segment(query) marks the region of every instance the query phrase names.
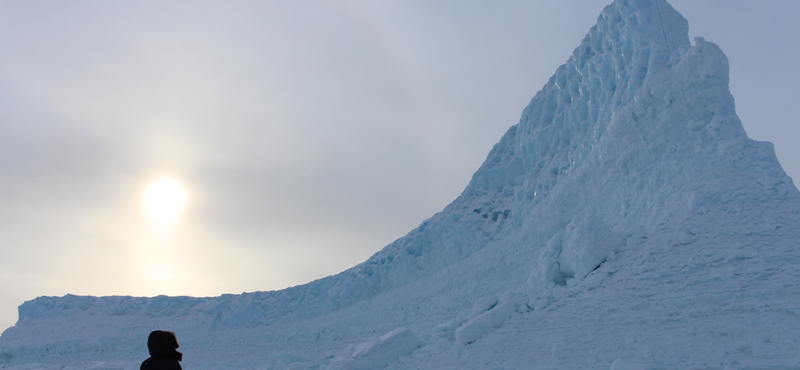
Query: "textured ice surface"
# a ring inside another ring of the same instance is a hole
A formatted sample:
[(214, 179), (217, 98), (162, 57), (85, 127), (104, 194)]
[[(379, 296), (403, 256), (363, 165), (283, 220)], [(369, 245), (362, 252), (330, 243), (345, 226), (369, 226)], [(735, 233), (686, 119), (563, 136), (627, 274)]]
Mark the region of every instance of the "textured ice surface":
[(763, 369), (800, 368), (800, 248), (800, 195), (775, 158), (771, 144), (748, 139), (736, 115), (728, 87), (728, 60), (716, 45), (699, 38), (689, 43), (687, 22), (663, 0), (619, 0), (606, 7), (581, 44), (522, 112), (522, 118), (495, 145), (462, 194), (450, 205), (361, 264), (339, 274), (285, 290), (208, 298), (170, 297), (41, 297), (22, 304), (18, 323), (0, 337), (0, 360), (9, 368), (134, 368), (146, 357), (145, 338), (151, 329), (169, 329), (179, 333), (187, 369), (238, 368), (316, 369), (332, 368), (475, 369)]
[(423, 343), (413, 331), (403, 327), (394, 330), (382, 336), (373, 338), (363, 343), (348, 348), (329, 365), (327, 369), (369, 370), (382, 368), (397, 360), (402, 356), (408, 356), (416, 349), (420, 347)]

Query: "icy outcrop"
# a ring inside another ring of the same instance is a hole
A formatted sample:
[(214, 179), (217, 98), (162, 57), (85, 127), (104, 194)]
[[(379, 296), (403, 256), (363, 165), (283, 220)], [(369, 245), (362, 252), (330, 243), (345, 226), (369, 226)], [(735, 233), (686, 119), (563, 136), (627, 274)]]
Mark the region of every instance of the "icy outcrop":
[(576, 214), (563, 232), (559, 232), (551, 238), (541, 256), (538, 272), (544, 278), (537, 281), (542, 287), (552, 283), (559, 285), (565, 285), (567, 280), (573, 278), (583, 279), (607, 260), (614, 257), (616, 252), (620, 250), (626, 243), (625, 239), (613, 231), (592, 213)]
[[(728, 60), (717, 46), (700, 38), (690, 44), (687, 21), (663, 0), (618, 0), (606, 7), (583, 41), (523, 111), (521, 119), (495, 145), (462, 194), (444, 209), (361, 264), (339, 274), (285, 290), (206, 298), (174, 297), (41, 297), (22, 304), (18, 324), (0, 338), (0, 360), (10, 365), (86, 363), (86, 358), (136, 361), (131, 352), (150, 329), (167, 327), (179, 332), (195, 368), (271, 366), (275, 368), (458, 368), (458, 364), (505, 368), (629, 368), (648, 362), (659, 368), (676, 368), (710, 363), (784, 365), (796, 354), (799, 337), (786, 333), (800, 327), (795, 308), (781, 306), (785, 296), (800, 298), (800, 289), (776, 276), (800, 275), (800, 252), (793, 243), (800, 234), (800, 195), (778, 163), (770, 144), (748, 139), (740, 123), (728, 87)], [(763, 302), (781, 309), (763, 317), (754, 313)], [(666, 331), (683, 342), (668, 343), (654, 339)], [(744, 343), (740, 333), (753, 333), (762, 342)], [(771, 285), (782, 287), (773, 295)]]
[(423, 343), (414, 332), (406, 328), (398, 328), (382, 336), (373, 338), (363, 343), (350, 347), (346, 350), (327, 367), (328, 370), (364, 370), (379, 369), (385, 367), (402, 356), (406, 356), (411, 355), (412, 351), (420, 347)]
[(458, 327), (454, 332), (455, 342), (459, 345), (466, 345), (471, 343), (480, 338), (491, 331), (499, 328), (508, 321), (516, 310), (516, 306), (513, 301), (500, 302), (493, 300), (493, 304), (488, 307), (480, 304), (483, 302), (480, 299), (473, 308), (473, 316), (469, 320)]

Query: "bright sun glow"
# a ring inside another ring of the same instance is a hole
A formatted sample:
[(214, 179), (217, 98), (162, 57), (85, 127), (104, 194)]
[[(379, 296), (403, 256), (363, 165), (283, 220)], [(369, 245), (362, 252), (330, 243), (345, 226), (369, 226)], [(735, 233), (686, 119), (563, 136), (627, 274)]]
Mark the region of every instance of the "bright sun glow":
[(144, 195), (143, 204), (144, 212), (147, 217), (159, 223), (170, 223), (176, 219), (183, 207), (186, 201), (186, 192), (175, 180), (167, 178), (162, 178), (152, 183), (147, 189)]

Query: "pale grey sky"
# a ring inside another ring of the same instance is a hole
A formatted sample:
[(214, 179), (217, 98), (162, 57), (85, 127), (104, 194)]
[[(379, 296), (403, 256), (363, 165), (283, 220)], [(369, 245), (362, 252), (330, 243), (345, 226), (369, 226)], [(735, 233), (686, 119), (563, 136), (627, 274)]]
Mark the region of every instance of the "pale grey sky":
[[(362, 261), (445, 206), (461, 192), (494, 143), (518, 120), (523, 107), (573, 51), (609, 0), (485, 1), (193, 1), (81, 2), (0, 0), (0, 205), (0, 328), (14, 324), (17, 304), (40, 295), (213, 295), (285, 288), (338, 272)], [(670, 3), (690, 21), (690, 34), (719, 44), (730, 60), (732, 90), (739, 114), (750, 137), (773, 142), (783, 167), (796, 179), (800, 174), (800, 138), (797, 61), (800, 56), (800, 1), (675, 0)], [(147, 185), (162, 176), (171, 176), (185, 187), (189, 197), (180, 218), (171, 226), (156, 226), (141, 215), (141, 200)]]

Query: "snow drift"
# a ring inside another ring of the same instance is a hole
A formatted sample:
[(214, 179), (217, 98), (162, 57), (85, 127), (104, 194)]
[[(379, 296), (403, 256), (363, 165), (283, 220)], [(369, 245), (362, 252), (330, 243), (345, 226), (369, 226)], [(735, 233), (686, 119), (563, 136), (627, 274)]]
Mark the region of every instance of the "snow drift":
[(717, 46), (700, 38), (689, 42), (687, 21), (664, 0), (618, 0), (606, 7), (581, 44), (522, 112), (522, 118), (495, 145), (462, 194), (447, 207), (361, 264), (336, 275), (284, 290), (207, 298), (175, 297), (39, 297), (20, 306), (20, 320), (0, 337), (0, 360), (9, 368), (135, 368), (146, 356), (144, 339), (153, 328), (177, 331), (189, 370), (221, 367), (299, 369), (433, 368), (437, 369), (490, 368), (549, 369), (800, 368), (800, 311), (793, 302), (800, 298), (800, 250), (800, 194), (777, 162), (771, 144), (748, 139), (737, 116), (728, 87), (728, 60)]

